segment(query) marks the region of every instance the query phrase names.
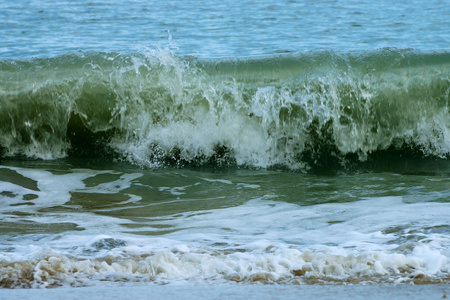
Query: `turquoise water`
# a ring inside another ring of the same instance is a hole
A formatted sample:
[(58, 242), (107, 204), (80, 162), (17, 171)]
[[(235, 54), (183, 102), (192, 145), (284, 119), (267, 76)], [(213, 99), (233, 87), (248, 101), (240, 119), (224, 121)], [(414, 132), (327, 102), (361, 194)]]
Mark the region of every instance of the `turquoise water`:
[(449, 7), (445, 1), (366, 2), (340, 1), (192, 2), (188, 1), (60, 2), (31, 1), (16, 3), (0, 1), (0, 287), (5, 288), (27, 288), (73, 286), (113, 286), (149, 284), (369, 284), (448, 283), (450, 270), (450, 97)]
[(33, 56), (46, 57), (64, 54), (70, 51), (105, 51), (134, 52), (143, 47), (153, 47), (155, 43), (168, 41), (169, 34), (178, 47), (178, 54), (206, 58), (237, 57), (323, 50), (348, 51), (372, 50), (385, 47), (410, 48), (429, 51), (448, 51), (449, 8), (447, 1), (393, 1), (378, 1), (210, 1), (206, 2), (188, 1), (61, 1), (22, 1), (18, 2), (2, 1), (0, 13), (2, 42), (0, 56), (6, 58), (28, 58)]

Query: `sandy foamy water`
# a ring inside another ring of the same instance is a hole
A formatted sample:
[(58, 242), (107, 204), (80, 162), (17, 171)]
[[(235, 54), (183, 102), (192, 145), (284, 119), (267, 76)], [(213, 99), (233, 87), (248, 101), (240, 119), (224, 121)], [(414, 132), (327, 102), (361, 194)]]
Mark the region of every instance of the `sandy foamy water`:
[[(448, 280), (450, 264), (450, 231), (446, 221), (450, 216), (447, 200), (449, 196), (448, 179), (423, 176), (408, 177), (388, 174), (341, 176), (329, 178), (271, 171), (238, 170), (218, 173), (204, 171), (174, 170), (163, 171), (71, 169), (2, 167), (2, 223), (1, 282), (4, 287), (88, 286), (116, 282), (192, 283), (199, 282), (273, 282), (293, 284), (334, 282), (339, 283), (377, 282), (388, 283), (417, 282), (442, 283)], [(393, 177), (399, 182), (394, 186), (389, 184)]]

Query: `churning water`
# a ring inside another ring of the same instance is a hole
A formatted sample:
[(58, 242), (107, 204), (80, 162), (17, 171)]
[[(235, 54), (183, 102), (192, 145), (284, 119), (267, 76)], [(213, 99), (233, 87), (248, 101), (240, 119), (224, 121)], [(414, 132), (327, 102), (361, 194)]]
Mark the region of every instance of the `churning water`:
[(142, 1), (0, 2), (0, 286), (8, 288), (139, 284), (222, 283), (338, 284), (359, 283), (447, 283), (450, 279), (450, 104), (450, 8), (445, 1), (361, 1)]

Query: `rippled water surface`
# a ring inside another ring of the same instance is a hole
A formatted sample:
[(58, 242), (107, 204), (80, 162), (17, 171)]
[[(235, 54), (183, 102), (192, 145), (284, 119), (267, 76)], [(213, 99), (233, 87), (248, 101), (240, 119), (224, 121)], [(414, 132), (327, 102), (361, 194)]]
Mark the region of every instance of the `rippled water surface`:
[(169, 33), (179, 48), (178, 53), (210, 58), (225, 57), (240, 57), (252, 55), (270, 55), (279, 53), (324, 50), (348, 51), (353, 50), (371, 50), (384, 47), (413, 48), (420, 50), (448, 50), (450, 9), (446, 1), (385, 1), (236, 1), (192, 1), (38, 1), (1, 1), (0, 17), (1, 57), (53, 56), (71, 51), (83, 50), (132, 52), (168, 39)]

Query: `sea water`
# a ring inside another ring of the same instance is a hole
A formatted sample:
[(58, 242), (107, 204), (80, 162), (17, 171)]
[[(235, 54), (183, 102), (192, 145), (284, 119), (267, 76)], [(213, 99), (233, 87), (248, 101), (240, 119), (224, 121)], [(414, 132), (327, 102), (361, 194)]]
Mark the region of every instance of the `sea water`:
[(450, 279), (450, 32), (450, 7), (446, 1), (214, 1), (80, 1), (76, 2), (26, 1), (0, 3), (0, 287), (19, 288), (169, 284), (373, 284), (448, 283)]

